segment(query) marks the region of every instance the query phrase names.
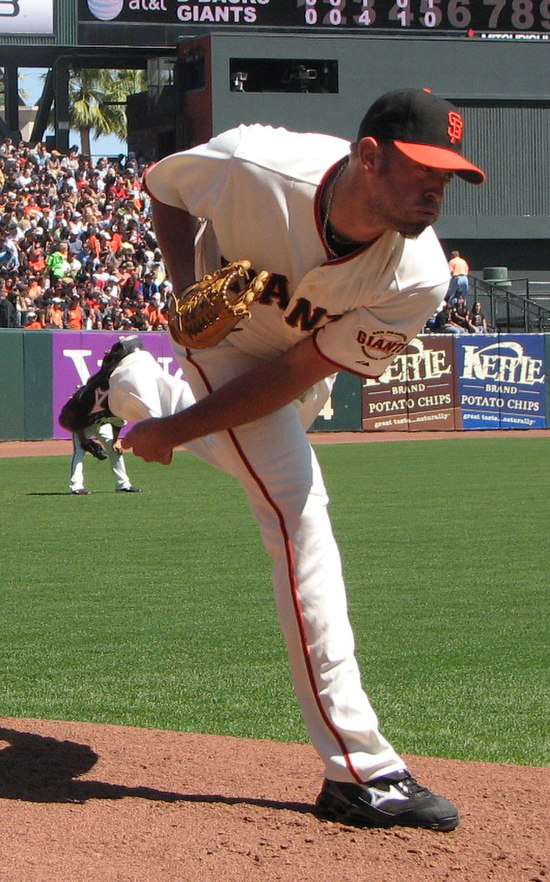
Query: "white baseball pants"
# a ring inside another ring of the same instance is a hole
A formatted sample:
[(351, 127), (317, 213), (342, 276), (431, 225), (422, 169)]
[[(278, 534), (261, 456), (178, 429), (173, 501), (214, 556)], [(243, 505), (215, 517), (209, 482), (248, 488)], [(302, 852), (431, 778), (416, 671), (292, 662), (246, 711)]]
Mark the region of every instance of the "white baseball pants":
[[(300, 403), (293, 403), (256, 422), (191, 442), (186, 448), (209, 463), (237, 478), (243, 487), (262, 534), (264, 544), (273, 562), (273, 582), (280, 623), (287, 643), (290, 666), (295, 689), (312, 743), (325, 763), (325, 778), (358, 783), (405, 768), (405, 764), (380, 733), (376, 716), (362, 687), (354, 652), (354, 640), (347, 612), (347, 602), (338, 550), (327, 513), (328, 499), (317, 459), (309, 443), (300, 413)], [(138, 351), (126, 357), (111, 375), (109, 405), (114, 414), (130, 421), (175, 413), (261, 362), (253, 356), (240, 352), (225, 341), (214, 349), (196, 352), (186, 359), (182, 350), (178, 353), (190, 385), (165, 373), (148, 352)], [(304, 420), (307, 428), (315, 414), (308, 413)], [(316, 400), (317, 412), (322, 406), (323, 400)]]
[[(82, 431), (86, 438), (99, 437), (106, 451), (114, 478), (116, 489), (124, 489), (131, 485), (126, 471), (124, 457), (113, 448), (114, 438), (112, 425), (107, 423), (100, 426), (92, 426)], [(76, 491), (84, 489), (84, 469), (83, 464), (85, 453), (81, 445), (79, 436), (75, 433), (73, 437), (73, 452), (71, 463), (70, 491)]]

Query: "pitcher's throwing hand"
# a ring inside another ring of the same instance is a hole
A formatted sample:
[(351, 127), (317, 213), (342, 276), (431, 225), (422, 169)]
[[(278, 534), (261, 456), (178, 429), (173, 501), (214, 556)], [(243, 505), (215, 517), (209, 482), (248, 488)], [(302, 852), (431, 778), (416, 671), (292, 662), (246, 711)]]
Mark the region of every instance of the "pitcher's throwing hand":
[(163, 440), (162, 424), (158, 419), (152, 418), (139, 423), (130, 430), (122, 440), (122, 447), (126, 450), (132, 450), (135, 455), (140, 457), (147, 462), (157, 462), (161, 464), (169, 465), (172, 460), (173, 449), (171, 443)]

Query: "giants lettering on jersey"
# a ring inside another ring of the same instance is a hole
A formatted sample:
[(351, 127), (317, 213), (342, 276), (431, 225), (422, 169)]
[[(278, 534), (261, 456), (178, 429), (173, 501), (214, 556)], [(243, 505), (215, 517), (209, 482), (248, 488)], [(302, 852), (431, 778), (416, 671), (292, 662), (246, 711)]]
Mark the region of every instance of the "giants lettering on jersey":
[[(287, 278), (283, 275), (271, 273), (267, 283), (261, 296), (257, 302), (267, 305), (271, 305), (275, 302), (283, 311), (289, 306), (289, 299)], [(254, 269), (250, 270), (254, 275), (258, 272)]]
[[(304, 298), (298, 298), (292, 309), (285, 317), (285, 321), (290, 327), (297, 328), (303, 331), (309, 332), (322, 325), (341, 316), (330, 313), (324, 308), (319, 306), (313, 306), (310, 301)], [(270, 278), (258, 302), (264, 305), (278, 305), (280, 309), (284, 311), (289, 307), (290, 301), (286, 276), (273, 273)]]
[[(300, 297), (290, 307), (291, 301), (288, 290), (288, 281), (284, 275), (272, 273), (261, 296), (257, 302), (266, 306), (275, 306), (286, 313), (284, 319), (287, 325), (309, 334), (316, 329), (341, 317), (340, 314), (329, 313), (326, 308), (313, 305), (310, 300)], [(357, 333), (356, 340), (360, 347), (365, 360), (356, 359), (356, 363), (367, 366), (373, 361), (386, 360), (394, 357), (406, 348), (408, 341), (407, 336), (401, 332), (389, 330), (381, 330), (369, 331), (361, 329)]]
[[(382, 330), (378, 331), (370, 332), (359, 330), (357, 336), (357, 341), (360, 345), (363, 353), (369, 360), (375, 360), (384, 359), (396, 355), (406, 347), (407, 343), (407, 337), (403, 334), (399, 332)], [(368, 360), (365, 364), (369, 364)]]

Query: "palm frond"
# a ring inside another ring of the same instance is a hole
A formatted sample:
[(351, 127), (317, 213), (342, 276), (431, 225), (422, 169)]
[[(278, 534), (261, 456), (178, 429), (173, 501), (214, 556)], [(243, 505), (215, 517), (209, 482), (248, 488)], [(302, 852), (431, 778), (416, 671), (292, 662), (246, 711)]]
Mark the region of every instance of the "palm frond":
[(82, 69), (71, 73), (69, 84), (70, 127), (82, 131), (89, 130), (95, 137), (112, 134), (124, 141), (127, 136), (127, 122), (125, 110), (127, 96), (146, 90), (147, 86), (146, 72), (141, 70)]

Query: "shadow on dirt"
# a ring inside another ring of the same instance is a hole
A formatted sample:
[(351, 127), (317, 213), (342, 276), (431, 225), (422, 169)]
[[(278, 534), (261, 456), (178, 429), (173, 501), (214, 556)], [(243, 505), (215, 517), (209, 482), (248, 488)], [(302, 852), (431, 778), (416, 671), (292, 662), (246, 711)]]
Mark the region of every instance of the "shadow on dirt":
[(184, 802), (193, 803), (246, 804), (275, 809), (284, 809), (304, 813), (310, 813), (314, 807), (305, 803), (292, 803), (242, 797), (231, 797), (214, 794), (190, 794), (168, 791), (142, 786), (132, 787), (86, 779), (80, 781), (80, 776), (90, 771), (98, 761), (99, 755), (88, 745), (0, 727), (0, 798), (43, 803), (83, 803), (90, 799), (115, 800), (132, 797), (168, 803)]

